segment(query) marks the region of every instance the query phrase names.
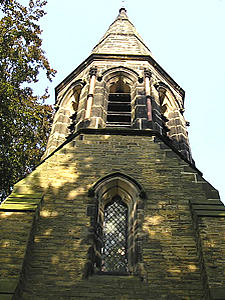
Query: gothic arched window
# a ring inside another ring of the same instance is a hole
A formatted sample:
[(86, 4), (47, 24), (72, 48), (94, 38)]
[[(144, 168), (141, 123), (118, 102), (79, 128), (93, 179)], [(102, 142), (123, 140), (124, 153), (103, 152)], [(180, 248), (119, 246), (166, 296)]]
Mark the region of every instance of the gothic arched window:
[(110, 87), (109, 92), (108, 102), (107, 115), (107, 126), (114, 127), (118, 126), (129, 127), (131, 123), (131, 101), (130, 88), (128, 84), (126, 82), (125, 77), (121, 76), (115, 78), (115, 80)]
[(71, 122), (70, 126), (69, 127), (70, 132), (72, 133), (74, 129), (75, 128), (77, 115), (79, 102), (81, 93), (81, 91), (83, 87), (80, 83), (73, 88), (71, 98), (71, 103), (73, 111), (72, 115), (70, 116)]
[(110, 203), (106, 204), (104, 210), (103, 233), (102, 258), (102, 271), (107, 272), (118, 272), (122, 273), (128, 271), (127, 244), (128, 220), (128, 209), (127, 204), (123, 203), (120, 196), (115, 196)]
[(140, 185), (133, 179), (120, 173), (114, 173), (106, 176), (95, 184), (89, 192), (96, 205), (94, 208), (92, 203), (88, 209), (89, 215), (91, 219), (92, 228), (89, 230), (94, 233), (93, 238), (93, 244), (89, 250), (89, 261), (87, 265), (86, 277), (95, 272), (117, 274), (137, 274), (142, 255), (141, 250), (141, 242), (139, 237), (141, 233), (141, 229), (139, 225), (143, 222), (143, 215), (141, 212), (143, 208), (143, 201), (145, 194)]

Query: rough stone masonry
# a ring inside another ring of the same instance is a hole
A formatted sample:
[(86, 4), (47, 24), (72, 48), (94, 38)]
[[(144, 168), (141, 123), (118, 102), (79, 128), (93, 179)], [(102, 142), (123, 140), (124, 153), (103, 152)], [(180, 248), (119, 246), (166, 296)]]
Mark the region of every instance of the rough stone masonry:
[[(181, 299), (185, 300), (208, 299), (225, 299), (225, 208), (219, 197), (218, 191), (203, 178), (191, 155), (184, 115), (184, 91), (158, 64), (126, 15), (126, 10), (122, 7), (118, 16), (88, 58), (56, 88), (56, 110), (52, 130), (43, 160), (35, 170), (15, 185), (12, 194), (0, 205), (0, 299), (112, 299), (116, 300), (135, 299)], [(126, 249), (118, 247), (116, 255), (121, 258), (125, 254), (126, 272), (105, 271), (105, 242), (112, 248), (116, 241), (113, 229), (105, 225), (105, 209), (119, 197), (126, 210)], [(105, 233), (108, 229), (112, 237), (105, 241)]]

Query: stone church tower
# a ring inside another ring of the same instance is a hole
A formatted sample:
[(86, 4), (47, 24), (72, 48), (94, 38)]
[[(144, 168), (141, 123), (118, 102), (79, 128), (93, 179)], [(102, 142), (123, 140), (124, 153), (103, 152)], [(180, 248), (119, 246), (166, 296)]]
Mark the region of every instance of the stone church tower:
[(56, 110), (51, 133), (45, 154), (41, 163), (32, 173), (16, 184), (12, 193), (0, 207), (1, 240), (0, 263), (0, 299), (115, 299), (172, 299), (225, 299), (225, 208), (219, 198), (218, 192), (202, 177), (202, 173), (197, 169), (191, 154), (187, 131), (188, 122), (184, 119), (184, 91), (153, 58), (152, 54), (128, 18), (125, 8), (121, 8), (118, 16), (93, 50), (90, 56), (56, 87)]

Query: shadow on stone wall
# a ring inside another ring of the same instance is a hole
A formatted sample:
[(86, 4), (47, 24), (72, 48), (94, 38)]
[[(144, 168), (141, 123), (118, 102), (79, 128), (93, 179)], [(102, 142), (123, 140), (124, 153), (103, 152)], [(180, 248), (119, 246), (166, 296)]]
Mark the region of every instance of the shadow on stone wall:
[[(130, 176), (139, 182), (145, 189), (147, 197), (141, 233), (139, 237), (138, 244), (142, 252), (142, 269), (140, 273), (150, 289), (152, 294), (156, 293), (161, 297), (170, 297), (174, 299), (184, 297), (203, 297), (203, 290), (201, 273), (196, 246), (196, 239), (189, 204), (189, 200), (193, 193), (180, 174), (185, 163), (178, 157), (171, 159), (167, 159), (163, 151), (159, 151), (159, 146), (150, 139), (146, 140), (141, 137), (99, 136), (84, 136), (72, 141), (44, 162), (33, 172), (15, 186), (14, 191), (19, 194), (41, 193), (45, 196), (40, 209), (40, 216), (36, 225), (29, 251), (29, 258), (26, 262), (22, 278), (23, 282), (23, 291), (25, 296), (46, 297), (46, 290), (51, 297), (67, 297), (75, 295), (77, 285), (82, 286), (83, 279), (87, 263), (91, 258), (89, 249), (93, 246), (93, 235), (90, 218), (87, 214), (87, 205), (96, 199), (88, 197), (88, 191), (96, 181), (102, 177), (114, 172), (120, 172)], [(195, 196), (200, 198), (204, 196), (201, 190), (195, 187)], [(86, 284), (83, 289), (89, 288)], [(6, 216), (10, 219), (11, 215)]]

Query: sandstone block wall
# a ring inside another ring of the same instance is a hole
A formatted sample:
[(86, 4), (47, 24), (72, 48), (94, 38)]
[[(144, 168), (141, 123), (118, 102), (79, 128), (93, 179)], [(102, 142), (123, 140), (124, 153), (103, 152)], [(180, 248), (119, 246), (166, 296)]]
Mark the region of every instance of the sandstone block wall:
[[(216, 206), (207, 206), (208, 201), (221, 201), (217, 199), (208, 199), (206, 191), (198, 181), (205, 182), (197, 170), (192, 168), (173, 151), (153, 136), (132, 135), (125, 132), (110, 134), (105, 131), (93, 131), (89, 130), (78, 135), (42, 163), (36, 170), (15, 186), (14, 193), (23, 194), (39, 193), (44, 196), (39, 217), (33, 233), (33, 242), (26, 247), (26, 238), (19, 243), (21, 249), (18, 255), (14, 245), (4, 244), (3, 249), (5, 254), (4, 259), (10, 259), (9, 264), (2, 275), (2, 279), (20, 277), (20, 295), (16, 292), (15, 299), (68, 299), (104, 299), (110, 294), (109, 299), (224, 299), (225, 284), (224, 280), (225, 220), (224, 206), (219, 202), (220, 211)], [(115, 172), (119, 172), (131, 177), (145, 189), (146, 198), (143, 210), (143, 221), (138, 241), (138, 246), (142, 255), (138, 274), (121, 278), (116, 276), (109, 277), (100, 275), (94, 275), (84, 279), (85, 269), (90, 258), (89, 249), (94, 245), (90, 231), (91, 221), (86, 208), (97, 200), (87, 194), (89, 190), (100, 178)], [(26, 225), (32, 223), (31, 215), (24, 216), (20, 213), (13, 212), (11, 220), (2, 210), (1, 214), (5, 216), (2, 224), (6, 235), (11, 232), (12, 240), (18, 236), (29, 235), (32, 228)], [(24, 253), (28, 248), (30, 253), (21, 272), (20, 267)], [(204, 208), (196, 207), (191, 204), (192, 199), (199, 201)], [(17, 266), (11, 259), (12, 254), (21, 262)], [(210, 195), (218, 198), (218, 194), (212, 190)], [(8, 224), (15, 218), (14, 226)], [(14, 233), (12, 227), (18, 228)], [(203, 210), (202, 216), (197, 216)]]

